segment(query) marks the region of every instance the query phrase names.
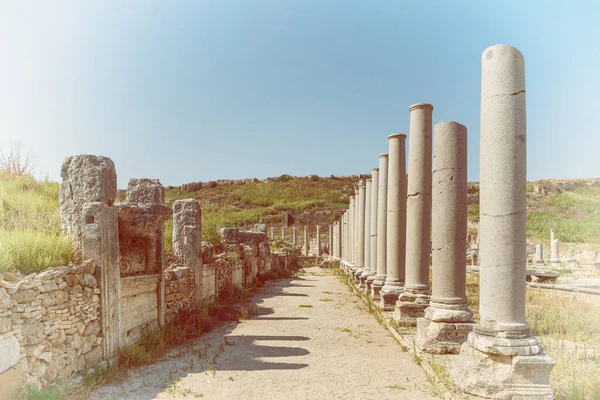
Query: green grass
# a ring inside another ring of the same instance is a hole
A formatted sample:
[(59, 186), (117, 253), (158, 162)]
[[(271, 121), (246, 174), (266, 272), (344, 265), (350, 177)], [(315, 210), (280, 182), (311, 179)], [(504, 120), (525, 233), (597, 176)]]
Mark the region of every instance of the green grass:
[(529, 200), (530, 209), (528, 213), (527, 224), (527, 234), (529, 239), (535, 239), (548, 240), (550, 228), (554, 229), (559, 240), (563, 242), (584, 242), (594, 244), (600, 244), (600, 188), (585, 187), (553, 194), (541, 201)]
[(58, 204), (58, 193), (59, 187), (57, 183), (39, 182), (31, 177), (16, 177), (0, 179), (0, 244), (0, 272), (10, 270), (19, 270), (25, 273), (37, 272), (49, 267), (68, 264), (74, 257), (72, 243), (63, 237), (60, 231), (60, 216)]

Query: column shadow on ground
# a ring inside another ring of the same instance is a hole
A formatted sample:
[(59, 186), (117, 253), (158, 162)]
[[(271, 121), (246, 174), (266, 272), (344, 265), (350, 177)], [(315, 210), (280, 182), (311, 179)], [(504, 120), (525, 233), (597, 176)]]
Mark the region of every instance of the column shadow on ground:
[[(278, 341), (303, 342), (311, 339), (305, 336), (249, 335), (230, 335), (241, 321), (231, 321), (222, 324), (213, 331), (171, 350), (162, 360), (145, 367), (138, 373), (131, 371), (135, 377), (129, 379), (141, 379), (150, 374), (154, 379), (150, 382), (144, 382), (146, 393), (152, 399), (183, 378), (200, 374), (219, 374), (223, 371), (297, 370), (308, 367), (308, 364), (299, 362), (284, 362), (264, 361), (260, 358), (271, 358), (302, 357), (311, 353), (303, 347), (277, 346), (270, 346), (262, 344), (255, 344), (256, 341)], [(281, 296), (289, 296), (308, 297), (302, 293), (290, 293), (283, 290), (288, 287), (311, 287), (313, 286), (294, 283), (308, 280), (301, 277), (268, 282), (262, 291), (253, 296), (252, 301), (258, 308), (258, 315), (251, 317), (250, 320), (280, 321), (293, 320), (308, 320), (308, 317), (283, 316), (269, 316), (276, 312), (273, 308), (259, 306), (266, 299)], [(136, 382), (128, 381), (119, 383), (124, 398), (130, 398), (126, 388), (139, 386)], [(213, 363), (210, 358), (215, 353), (219, 337), (225, 342), (223, 354), (216, 356)], [(91, 398), (105, 398), (106, 394), (100, 387)], [(209, 345), (209, 356), (202, 358), (197, 355), (200, 350), (204, 349)]]

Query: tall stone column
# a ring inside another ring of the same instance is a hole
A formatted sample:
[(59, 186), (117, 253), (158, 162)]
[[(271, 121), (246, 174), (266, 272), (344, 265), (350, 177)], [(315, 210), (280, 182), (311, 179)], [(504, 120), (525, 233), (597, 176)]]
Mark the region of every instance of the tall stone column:
[(387, 210), (388, 158), (388, 154), (379, 154), (379, 171), (377, 209), (377, 250), (376, 275), (372, 282), (371, 293), (374, 301), (379, 301), (381, 288), (384, 286), (387, 270), (386, 264), (387, 260)]
[(334, 229), (334, 225), (329, 225), (328, 228), (328, 245), (329, 255), (332, 256), (333, 254), (333, 243)]
[(335, 233), (334, 237), (336, 241), (334, 247), (335, 245), (335, 250), (336, 256), (337, 258), (341, 258), (342, 246), (342, 218), (341, 218), (336, 222), (335, 229)]
[(406, 179), (405, 148), (406, 134), (395, 134), (389, 136), (388, 182), (387, 205), (387, 272), (384, 286), (381, 290), (381, 307), (386, 311), (393, 311), (397, 300), (403, 290), (405, 279), (406, 233)]
[(536, 244), (536, 252), (534, 262), (537, 265), (543, 265), (545, 264), (544, 260), (543, 251), (543, 245), (541, 244)]
[(467, 308), (466, 287), (466, 264), (467, 208), (467, 128), (455, 122), (442, 122), (435, 126), (435, 162), (433, 178), (432, 262), (432, 282), (433, 290), (430, 305), (424, 312), (424, 318), (417, 319), (417, 344), (423, 351), (437, 354), (458, 353), (474, 324), (472, 320), (473, 312)]
[(303, 247), (304, 256), (307, 257), (308, 255), (308, 250), (309, 246), (308, 241), (308, 227), (306, 226), (304, 226), (304, 249)]
[(352, 265), (354, 262), (354, 252), (355, 248), (354, 244), (354, 240), (355, 204), (356, 196), (350, 196), (350, 201), (348, 219), (349, 232), (348, 239), (348, 261), (350, 265), (348, 270), (352, 270)]
[(284, 240), (285, 240), (285, 227), (282, 227), (281, 230), (281, 239)]
[(414, 324), (417, 318), (423, 317), (429, 302), (429, 267), (430, 251), (432, 200), (432, 116), (433, 106), (426, 103), (419, 103), (410, 106), (410, 132), (408, 166), (407, 218), (406, 239), (406, 280), (403, 293), (401, 294), (394, 313), (394, 319), (398, 322)]
[(274, 240), (275, 238), (274, 227), (270, 227), (270, 236), (271, 240)]
[(352, 269), (354, 273), (360, 267), (359, 262), (359, 245), (360, 223), (359, 219), (360, 203), (360, 181), (355, 188), (355, 197), (353, 219), (354, 219), (353, 226), (353, 247), (354, 245), (353, 254), (353, 262)]
[(369, 219), (370, 223), (369, 234), (369, 246), (370, 250), (369, 255), (369, 271), (365, 283), (365, 293), (370, 293), (372, 284), (377, 274), (377, 219), (378, 197), (379, 173), (379, 169), (373, 167), (371, 177), (371, 189), (369, 194), (370, 198), (370, 215)]
[(561, 266), (560, 262), (559, 253), (558, 239), (555, 238), (555, 234), (553, 229), (551, 229), (551, 238), (550, 242), (551, 246), (551, 256), (550, 261), (551, 265), (555, 267), (559, 267)]
[(370, 270), (370, 219), (371, 195), (370, 197), (372, 181), (369, 177), (365, 182), (365, 207), (364, 226), (365, 224), (364, 233), (364, 266), (360, 275), (357, 275), (358, 281), (359, 289), (364, 289), (366, 286), (366, 279), (369, 274)]
[(193, 199), (186, 199), (173, 201), (173, 225), (172, 244), (173, 254), (181, 259), (183, 265), (195, 271), (195, 282), (196, 288), (195, 295), (196, 305), (199, 309), (203, 305), (202, 286), (202, 248), (201, 244), (202, 236), (202, 228), (201, 209), (197, 201)]
[(340, 252), (342, 260), (347, 261), (349, 260), (346, 257), (346, 250), (347, 246), (346, 241), (346, 237), (348, 229), (348, 222), (346, 221), (348, 218), (348, 211), (346, 211), (342, 217), (342, 222), (340, 226), (340, 230), (342, 233), (342, 237), (341, 250)]
[(357, 237), (356, 241), (357, 245), (357, 267), (354, 272), (355, 278), (357, 283), (360, 282), (360, 275), (364, 269), (365, 249), (365, 217), (366, 195), (366, 182), (360, 181), (358, 188), (358, 193), (357, 230)]
[(295, 245), (297, 244), (297, 238), (296, 227), (292, 227), (292, 244)]
[(320, 233), (320, 227), (318, 224), (316, 227), (316, 243), (315, 247), (316, 247), (314, 254), (317, 257), (319, 257), (321, 252)]
[(482, 57), (482, 85), (480, 139), (480, 321), (469, 335), (451, 372), (459, 387), (465, 392), (485, 397), (506, 398), (552, 398), (553, 394), (549, 380), (554, 361), (542, 352), (543, 348), (539, 340), (532, 336), (525, 317), (526, 277), (526, 105), (524, 61), (522, 54), (515, 48), (503, 45), (486, 48)]

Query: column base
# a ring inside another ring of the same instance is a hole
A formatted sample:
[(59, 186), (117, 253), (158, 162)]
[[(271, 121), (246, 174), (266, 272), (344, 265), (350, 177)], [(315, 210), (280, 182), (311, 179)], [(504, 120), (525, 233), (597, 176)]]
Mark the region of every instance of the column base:
[(383, 286), (383, 284), (377, 284), (377, 280), (374, 280), (371, 286), (371, 296), (375, 304), (379, 305), (380, 299), (380, 292)]
[(403, 286), (396, 286), (388, 285), (386, 281), (386, 283), (382, 288), (380, 292), (380, 308), (384, 311), (394, 311), (396, 303), (403, 290)]
[[(451, 371), (451, 376), (463, 392), (470, 394), (488, 398), (505, 399), (552, 399), (553, 393), (550, 383), (550, 374), (555, 363), (550, 357), (542, 353), (537, 355), (521, 356), (513, 356), (485, 353), (472, 348), (467, 342), (461, 346), (460, 354)], [(469, 337), (475, 333), (472, 332)]]
[(365, 283), (364, 294), (368, 295), (370, 294), (372, 290), (371, 290), (375, 277), (375, 275), (370, 275), (366, 277)]
[(358, 288), (362, 291), (364, 291), (367, 285), (367, 283), (368, 271), (363, 271), (363, 272), (359, 277), (359, 282), (357, 285)]
[(466, 342), (468, 334), (471, 332), (475, 323), (474, 321), (464, 322), (437, 322), (427, 318), (418, 318), (416, 323), (417, 327), (417, 332), (416, 343), (421, 351), (432, 354), (459, 354), (462, 344)]
[(553, 267), (561, 267), (561, 263), (560, 259), (550, 259), (550, 265)]
[(395, 306), (393, 318), (397, 322), (402, 324), (415, 326), (417, 318), (423, 318), (425, 309), (429, 306), (429, 301), (430, 295), (428, 291), (406, 289), (400, 296)]

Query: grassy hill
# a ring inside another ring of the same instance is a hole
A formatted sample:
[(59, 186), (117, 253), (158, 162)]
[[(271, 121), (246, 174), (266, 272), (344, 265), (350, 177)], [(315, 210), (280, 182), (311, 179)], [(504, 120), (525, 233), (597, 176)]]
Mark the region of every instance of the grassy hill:
[[(347, 194), (353, 193), (353, 184), (358, 180), (359, 176), (345, 177), (294, 177), (283, 175), (276, 178), (269, 178), (262, 181), (251, 179), (236, 181), (197, 182), (175, 187), (166, 187), (165, 198), (169, 206), (176, 199), (193, 198), (198, 200), (202, 208), (203, 240), (218, 244), (218, 228), (234, 226), (248, 227), (257, 222), (261, 221), (277, 226), (281, 226), (285, 212), (291, 214), (299, 228), (308, 225), (313, 233), (316, 224), (323, 226), (330, 224), (347, 206)], [(73, 260), (72, 245), (60, 235), (60, 217), (58, 209), (58, 183), (38, 182), (31, 178), (4, 178), (0, 180), (0, 270), (15, 269), (29, 272), (67, 263)], [(528, 184), (528, 240), (533, 241), (547, 240), (551, 228), (555, 229), (559, 239), (564, 242), (581, 242), (600, 245), (600, 180), (572, 180), (568, 181), (541, 181)], [(469, 218), (472, 231), (478, 220), (478, 183), (469, 183)], [(172, 221), (168, 220), (165, 229), (166, 252), (170, 252)], [(120, 190), (117, 201), (123, 201), (126, 193)]]

